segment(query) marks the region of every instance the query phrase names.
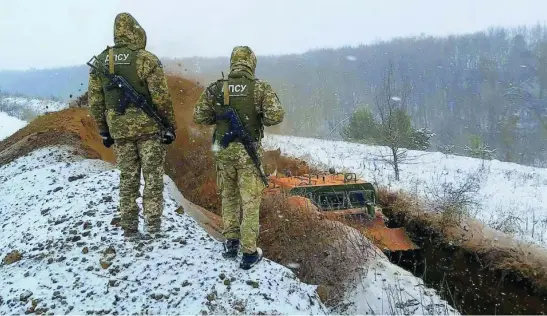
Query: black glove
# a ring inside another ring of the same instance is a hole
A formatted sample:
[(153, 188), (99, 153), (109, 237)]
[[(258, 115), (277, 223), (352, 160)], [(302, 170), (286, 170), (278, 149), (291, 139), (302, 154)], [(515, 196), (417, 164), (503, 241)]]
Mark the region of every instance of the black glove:
[(174, 131), (167, 131), (162, 133), (161, 142), (161, 143), (166, 144), (171, 144), (176, 138), (176, 133), (175, 135)]
[(102, 138), (103, 145), (108, 148), (110, 148), (114, 143), (114, 139), (112, 139), (110, 133), (106, 132), (101, 132), (100, 134)]

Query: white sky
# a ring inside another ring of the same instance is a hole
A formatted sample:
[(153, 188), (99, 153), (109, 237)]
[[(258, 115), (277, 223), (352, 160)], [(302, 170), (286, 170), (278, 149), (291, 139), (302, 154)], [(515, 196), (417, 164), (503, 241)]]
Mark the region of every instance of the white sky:
[(45, 68), (74, 65), (83, 65), (93, 54), (97, 54), (108, 45), (112, 43), (113, 21), (117, 13), (126, 11), (132, 13), (148, 33), (148, 49), (160, 57), (228, 56), (235, 45), (248, 45), (259, 55), (302, 52), (315, 48), (365, 44), (400, 36), (425, 35), (441, 35), (472, 32), (485, 29), (491, 26), (504, 26), (531, 25), (539, 22), (544, 23), (547, 10), (547, 0), (245, 0), (4, 0), (0, 0), (0, 69), (14, 69)]

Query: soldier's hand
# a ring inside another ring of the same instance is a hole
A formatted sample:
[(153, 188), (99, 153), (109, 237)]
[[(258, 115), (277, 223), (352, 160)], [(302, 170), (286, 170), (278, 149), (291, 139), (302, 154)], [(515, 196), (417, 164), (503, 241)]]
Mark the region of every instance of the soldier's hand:
[(110, 133), (106, 132), (105, 132), (100, 133), (100, 134), (102, 138), (102, 142), (105, 147), (110, 148), (114, 143), (114, 139), (112, 139)]
[(161, 141), (164, 144), (171, 144), (176, 138), (176, 133), (175, 135), (174, 131), (168, 131), (164, 133), (163, 133)]

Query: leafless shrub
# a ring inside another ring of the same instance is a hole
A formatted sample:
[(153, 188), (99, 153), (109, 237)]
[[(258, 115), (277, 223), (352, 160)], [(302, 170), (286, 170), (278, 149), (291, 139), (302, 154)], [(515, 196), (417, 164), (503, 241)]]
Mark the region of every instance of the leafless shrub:
[(491, 214), (490, 219), (486, 219), (486, 224), (490, 227), (506, 234), (513, 235), (520, 235), (524, 233), (524, 230), (522, 226), (524, 222), (521, 218), (517, 216), (511, 211), (505, 211), (501, 208), (499, 206), (496, 210), (496, 212)]
[(481, 165), (478, 169), (471, 173), (464, 175), (463, 178), (451, 181), (447, 178), (448, 174), (435, 174), (432, 180), (424, 184), (424, 191), (425, 203), (429, 209), (442, 214), (442, 218), (445, 223), (449, 225), (459, 224), (464, 217), (471, 215), (471, 209), (479, 204), (479, 199), (478, 194), (480, 190), (484, 175), (486, 174), (486, 169), (485, 165)]

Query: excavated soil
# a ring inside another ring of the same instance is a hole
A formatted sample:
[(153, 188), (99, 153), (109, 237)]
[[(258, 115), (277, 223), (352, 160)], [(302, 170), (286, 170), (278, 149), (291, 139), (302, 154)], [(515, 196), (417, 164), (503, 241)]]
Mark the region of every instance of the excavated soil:
[(20, 156), (25, 155), (39, 148), (46, 147), (52, 145), (69, 145), (74, 147), (82, 154), (86, 157), (93, 158), (98, 158), (114, 164), (115, 160), (113, 150), (103, 147), (101, 138), (98, 134), (97, 130), (97, 126), (87, 110), (88, 109), (72, 108), (63, 111), (46, 114), (37, 118), (25, 127), (0, 143), (0, 165), (6, 164)]
[(547, 310), (547, 255), (544, 248), (518, 241), (502, 233), (489, 228), (472, 219), (464, 219), (459, 225), (444, 222), (441, 215), (417, 209), (410, 196), (392, 196), (385, 211), (394, 226), (404, 227), (411, 238), (420, 248), (419, 250), (393, 254), (390, 259), (422, 279), (428, 284), (438, 289), (448, 302), (465, 314), (545, 314)]

